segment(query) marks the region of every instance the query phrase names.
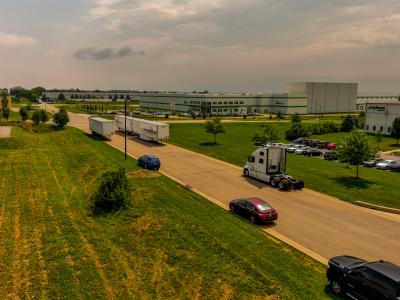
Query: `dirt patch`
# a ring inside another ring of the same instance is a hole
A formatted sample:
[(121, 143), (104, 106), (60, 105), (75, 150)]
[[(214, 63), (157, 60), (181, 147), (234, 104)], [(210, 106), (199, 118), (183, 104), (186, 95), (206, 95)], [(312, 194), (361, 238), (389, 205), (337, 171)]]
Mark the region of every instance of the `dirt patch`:
[(9, 138), (11, 135), (11, 128), (13, 127), (9, 126), (0, 126), (0, 139), (3, 138)]
[(132, 172), (127, 173), (127, 177), (131, 179), (132, 178), (149, 178), (160, 177), (161, 175), (159, 172), (147, 170), (143, 169), (143, 170), (132, 171)]

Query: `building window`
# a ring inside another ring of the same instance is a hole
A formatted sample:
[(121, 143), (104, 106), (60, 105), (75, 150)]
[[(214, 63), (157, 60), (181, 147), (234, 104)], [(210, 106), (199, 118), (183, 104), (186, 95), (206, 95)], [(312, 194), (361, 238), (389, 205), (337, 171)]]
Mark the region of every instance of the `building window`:
[(244, 104), (244, 102), (242, 101), (240, 101), (240, 104)]
[(366, 129), (368, 132), (369, 129), (369, 125), (366, 125)]
[(376, 130), (376, 126), (374, 124), (373, 129), (374, 132)]
[(226, 101), (224, 101), (224, 104), (228, 104), (228, 102)]
[(237, 110), (235, 107), (234, 112), (238, 112), (238, 108)]
[(388, 131), (390, 134), (391, 131), (391, 127), (388, 127)]
[(238, 104), (238, 101), (235, 101), (234, 104)]
[(212, 109), (212, 112), (216, 112), (217, 110), (216, 109)]
[(225, 109), (222, 111), (226, 112), (229, 110)]
[(229, 104), (233, 104), (233, 101), (230, 101)]
[(264, 159), (260, 158), (259, 161), (260, 164), (263, 164), (264, 163)]
[(224, 104), (222, 102), (218, 102), (219, 105)]
[(380, 129), (381, 132), (383, 132), (383, 126), (381, 126)]

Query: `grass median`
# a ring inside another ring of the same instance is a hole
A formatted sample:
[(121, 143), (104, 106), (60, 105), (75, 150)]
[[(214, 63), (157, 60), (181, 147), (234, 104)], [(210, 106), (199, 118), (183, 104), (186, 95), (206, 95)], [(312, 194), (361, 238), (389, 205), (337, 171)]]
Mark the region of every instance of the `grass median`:
[[(233, 215), (156, 172), (138, 169), (134, 160), (130, 158), (125, 163), (123, 153), (104, 143), (76, 129), (69, 128), (65, 130), (41, 134), (29, 133), (18, 127), (13, 127), (11, 138), (0, 141), (0, 298), (90, 298), (103, 299), (156, 298), (160, 299), (197, 298), (227, 299), (234, 298), (301, 299), (328, 299), (332, 297), (325, 290), (326, 282), (324, 266), (294, 249), (266, 235), (256, 227)], [(108, 170), (112, 170), (125, 167), (133, 187), (130, 208), (118, 213), (94, 217), (88, 211), (88, 199), (96, 186), (99, 175)]]
[[(346, 201), (362, 201), (374, 204), (396, 208), (400, 208), (400, 200), (398, 196), (398, 183), (400, 179), (400, 174), (361, 167), (360, 172), (361, 180), (355, 179), (355, 167), (333, 161), (326, 161), (313, 157), (307, 157), (288, 154), (287, 173), (303, 179), (307, 188), (337, 197)], [(244, 166), (246, 159), (256, 148), (251, 141), (251, 137), (257, 132), (261, 133), (260, 123), (228, 123), (223, 125), (227, 133), (218, 135), (217, 144), (211, 144), (212, 136), (206, 133), (200, 124), (171, 124), (171, 132), (170, 143), (240, 166)], [(347, 133), (336, 133), (327, 135), (315, 136), (315, 139), (339, 142)], [(285, 130), (290, 127), (289, 123), (277, 123), (282, 142), (288, 142), (283, 139)], [(385, 137), (383, 144), (390, 148), (395, 140), (389, 137)]]

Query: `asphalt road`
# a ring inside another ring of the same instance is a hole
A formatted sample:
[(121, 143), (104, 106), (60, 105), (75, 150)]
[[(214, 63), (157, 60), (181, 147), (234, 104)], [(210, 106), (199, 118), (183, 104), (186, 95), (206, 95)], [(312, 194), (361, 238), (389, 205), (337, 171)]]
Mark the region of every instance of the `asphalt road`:
[[(265, 227), (263, 229), (325, 263), (329, 257), (346, 254), (356, 256), (370, 260), (376, 260), (383, 259), (400, 265), (400, 216), (371, 210), (353, 205), (329, 196), (306, 189), (302, 191), (282, 192), (271, 188), (266, 184), (242, 177), (241, 168), (171, 145), (157, 145), (141, 141), (130, 137), (128, 143), (128, 153), (136, 157), (146, 154), (153, 154), (158, 156), (162, 163), (162, 172), (193, 188), (226, 208), (232, 199), (244, 197), (259, 197), (268, 201), (279, 212), (279, 217), (276, 223)], [(74, 114), (70, 114), (71, 121), (69, 125), (88, 131), (88, 123), (87, 116)], [(122, 150), (124, 149), (124, 140), (122, 135), (114, 135), (109, 143)], [(48, 109), (53, 110), (51, 106), (47, 105)]]

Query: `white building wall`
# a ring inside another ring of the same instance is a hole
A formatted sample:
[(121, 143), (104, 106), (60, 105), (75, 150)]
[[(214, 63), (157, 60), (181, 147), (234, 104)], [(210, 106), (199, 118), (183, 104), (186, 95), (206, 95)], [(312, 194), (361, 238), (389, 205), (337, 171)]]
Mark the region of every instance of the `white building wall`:
[(391, 133), (392, 124), (395, 118), (400, 116), (400, 103), (367, 103), (366, 106), (366, 120), (365, 131), (369, 133), (377, 133), (378, 131), (382, 131), (382, 133), (387, 135)]

